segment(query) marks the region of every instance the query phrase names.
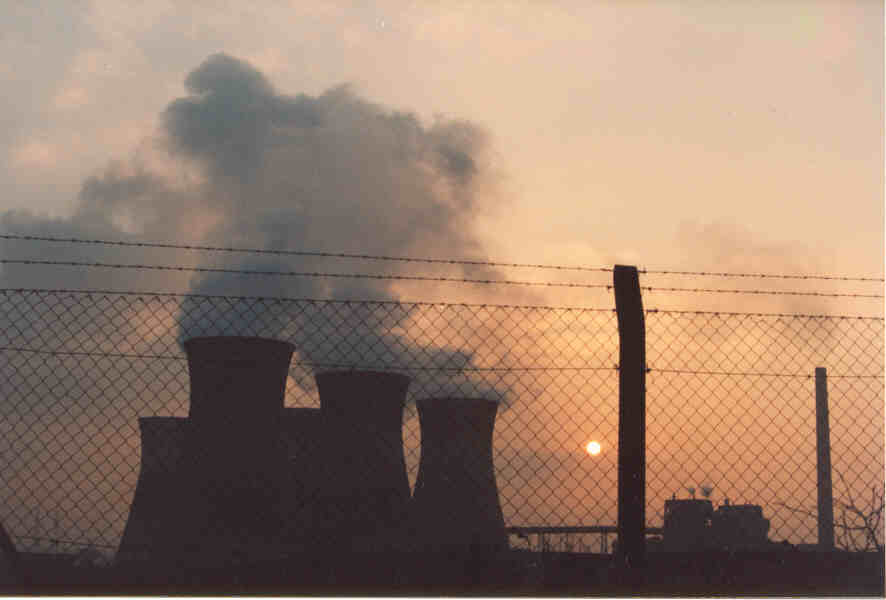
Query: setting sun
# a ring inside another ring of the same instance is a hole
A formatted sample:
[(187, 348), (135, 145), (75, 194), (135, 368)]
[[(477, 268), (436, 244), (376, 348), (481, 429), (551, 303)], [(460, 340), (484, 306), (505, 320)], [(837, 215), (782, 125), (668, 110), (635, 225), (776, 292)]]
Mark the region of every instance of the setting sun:
[(590, 455), (595, 456), (599, 454), (601, 450), (601, 445), (596, 441), (591, 441), (586, 445), (586, 450)]

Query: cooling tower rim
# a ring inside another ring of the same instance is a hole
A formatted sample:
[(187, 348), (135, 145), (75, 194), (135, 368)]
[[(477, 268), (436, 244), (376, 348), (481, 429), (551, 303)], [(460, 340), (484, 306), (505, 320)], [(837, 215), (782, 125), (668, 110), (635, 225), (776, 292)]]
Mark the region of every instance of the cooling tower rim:
[(282, 415), (286, 416), (305, 415), (315, 416), (319, 417), (321, 412), (321, 408), (307, 407), (284, 407)]
[(199, 359), (209, 358), (213, 360), (260, 359), (269, 352), (274, 352), (291, 355), (295, 350), (295, 345), (286, 341), (254, 336), (201, 336), (187, 339), (183, 343), (186, 352), (192, 361), (196, 355)]
[(325, 379), (334, 378), (332, 379), (350, 378), (377, 377), (389, 379), (398, 379), (409, 384), (413, 378), (405, 374), (391, 371), (350, 369), (337, 369), (335, 370), (317, 371), (314, 376), (318, 381), (321, 378)]
[(256, 336), (230, 336), (220, 335), (218, 336), (200, 336), (189, 338), (183, 342), (185, 346), (192, 345), (201, 345), (224, 344), (241, 343), (245, 345), (252, 344), (282, 346), (295, 348), (294, 344), (288, 341)]
[(182, 416), (160, 416), (152, 415), (150, 416), (146, 416), (138, 417), (139, 422), (154, 422), (158, 423), (165, 422), (173, 423), (185, 421), (189, 418)]
[(474, 397), (466, 396), (434, 396), (417, 399), (416, 404), (426, 408), (439, 408), (443, 405), (463, 407), (474, 407), (490, 405), (498, 406), (500, 401), (478, 396)]
[(188, 422), (188, 417), (164, 416), (145, 416), (141, 417), (138, 417), (139, 428), (149, 425), (155, 427), (163, 425), (167, 425), (171, 427), (178, 427)]

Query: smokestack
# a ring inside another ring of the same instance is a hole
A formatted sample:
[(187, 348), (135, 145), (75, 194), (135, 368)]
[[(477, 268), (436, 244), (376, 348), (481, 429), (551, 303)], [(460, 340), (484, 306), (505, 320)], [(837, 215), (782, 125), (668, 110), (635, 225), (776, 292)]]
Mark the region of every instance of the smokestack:
[(287, 480), (284, 498), (284, 505), (287, 517), (285, 538), (289, 542), (313, 542), (310, 537), (312, 525), (319, 516), (319, 493), (322, 475), (321, 430), (321, 410), (314, 408), (283, 408), (281, 434), (287, 462)]
[(834, 526), (831, 469), (827, 382), (827, 375), (826, 368), (819, 367), (815, 369), (817, 457), (818, 531), (818, 547), (823, 550), (834, 550)]
[(128, 518), (117, 554), (117, 562), (154, 559), (162, 556), (180, 543), (179, 532), (175, 519), (181, 510), (176, 501), (180, 491), (178, 478), (186, 436), (187, 419), (176, 417), (143, 417), (138, 419), (141, 438), (141, 455), (139, 475)]
[(402, 441), (402, 414), (410, 378), (402, 374), (368, 371), (336, 371), (316, 374), (316, 379), (320, 397), (323, 440), (324, 475), (321, 493), (324, 511), (323, 520), (324, 539), (335, 548), (377, 548), (391, 543), (396, 535), (392, 531), (402, 526), (406, 517), (410, 493)]
[(254, 559), (259, 551), (276, 546), (282, 525), (281, 501), (286, 473), (286, 457), (280, 434), (280, 422), (283, 409), (286, 380), (294, 346), (285, 342), (262, 338), (229, 336), (196, 338), (185, 341), (191, 383), (190, 412), (191, 427), (187, 447), (189, 485), (192, 486), (188, 552), (195, 553), (194, 560), (207, 559), (214, 563), (236, 557)]
[(481, 398), (442, 398), (420, 399), (417, 404), (421, 430), (421, 454), (417, 479), (410, 508), (413, 531), (420, 549), (466, 554), (489, 554), (507, 548), (507, 537), (494, 472), (492, 443), (497, 403)]

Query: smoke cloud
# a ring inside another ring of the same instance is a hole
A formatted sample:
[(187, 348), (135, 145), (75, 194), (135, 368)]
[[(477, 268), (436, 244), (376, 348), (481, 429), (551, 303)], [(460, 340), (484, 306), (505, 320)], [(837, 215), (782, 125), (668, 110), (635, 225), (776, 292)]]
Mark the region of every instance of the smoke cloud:
[[(495, 181), (489, 174), (489, 138), (484, 130), (471, 122), (439, 118), (427, 127), (412, 113), (392, 111), (363, 99), (345, 84), (317, 96), (280, 94), (264, 75), (245, 62), (224, 54), (215, 54), (190, 73), (185, 80), (187, 95), (170, 103), (162, 113), (160, 130), (127, 160), (115, 163), (83, 184), (75, 212), (70, 219), (50, 219), (24, 212), (8, 212), (0, 217), (1, 229), (20, 234), (134, 240), (176, 240), (195, 244), (274, 249), (298, 248), (385, 255), (439, 255), (460, 259), (483, 260), (482, 245), (472, 230), (472, 220)], [(328, 356), (323, 346), (343, 332), (298, 321), (307, 317), (257, 310), (255, 303), (234, 302), (222, 320), (207, 314), (198, 300), (184, 299), (178, 319), (178, 341), (197, 335), (277, 335), (284, 330), (292, 331), (302, 359), (372, 365), (384, 353), (386, 365), (406, 362), (418, 352), (438, 366), (455, 367), (470, 365), (471, 353), (462, 349), (417, 347), (403, 333), (414, 313), (406, 310), (371, 325), (342, 313), (342, 321), (355, 321), (349, 335), (374, 340), (373, 351)], [(186, 289), (192, 293), (305, 298), (396, 300), (399, 296), (391, 280), (242, 276), (71, 269), (9, 266), (2, 272), (3, 286), (40, 287), (50, 272), (51, 287), (103, 289)], [(421, 265), (420, 271), (408, 263), (358, 263), (322, 258), (282, 259), (275, 255), (198, 254), (158, 249), (139, 252), (134, 262), (193, 265), (249, 270), (366, 272), (496, 278), (492, 270), (480, 267)], [(127, 250), (116, 247), (63, 247), (43, 245), (37, 256), (29, 245), (27, 258), (118, 262)], [(21, 247), (6, 243), (3, 254), (22, 256)]]

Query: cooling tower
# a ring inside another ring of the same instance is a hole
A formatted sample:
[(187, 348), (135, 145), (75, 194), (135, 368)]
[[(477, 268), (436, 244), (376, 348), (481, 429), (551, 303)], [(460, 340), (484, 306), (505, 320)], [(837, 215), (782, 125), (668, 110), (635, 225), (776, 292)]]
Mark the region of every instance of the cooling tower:
[(187, 353), (191, 387), (189, 418), (191, 422), (186, 458), (189, 476), (190, 498), (187, 551), (216, 563), (235, 557), (250, 559), (271, 547), (279, 540), (282, 523), (282, 497), (286, 476), (286, 453), (282, 443), (280, 425), (287, 375), (294, 346), (282, 341), (245, 337), (207, 337), (187, 340), (184, 344)]
[(152, 559), (162, 556), (180, 543), (179, 532), (175, 519), (181, 512), (179, 496), (181, 492), (178, 479), (186, 436), (187, 419), (174, 417), (144, 417), (138, 419), (141, 436), (141, 458), (139, 475), (128, 518), (117, 554), (117, 562)]
[(9, 588), (23, 583), (21, 559), (14, 544), (2, 524), (0, 522), (0, 586), (6, 586), (5, 593), (9, 593)]
[(405, 523), (410, 493), (402, 442), (402, 414), (410, 378), (401, 374), (367, 371), (341, 371), (316, 374), (316, 379), (320, 397), (323, 440), (324, 475), (321, 495), (324, 512), (321, 527), (328, 544), (355, 549), (386, 546), (397, 536), (393, 531)]
[(418, 549), (456, 554), (487, 554), (507, 548), (507, 537), (494, 474), (492, 442), (497, 403), (481, 398), (432, 398), (419, 400), (417, 404), (421, 431), (421, 451), (418, 474), (410, 508), (411, 529)]
[(321, 428), (321, 410), (313, 408), (284, 408), (281, 424), (281, 433), (287, 461), (287, 480), (284, 501), (286, 516), (286, 541), (312, 543), (309, 537), (311, 526), (318, 517), (319, 493), (322, 475)]

